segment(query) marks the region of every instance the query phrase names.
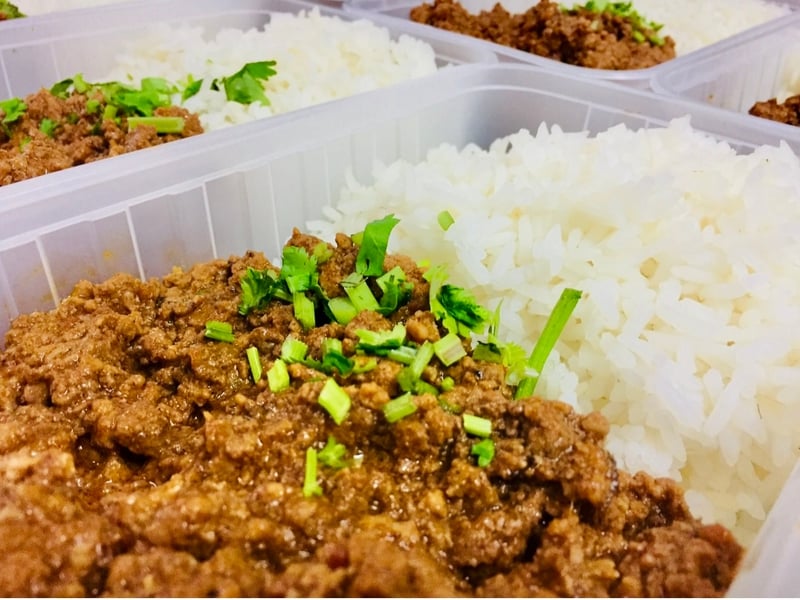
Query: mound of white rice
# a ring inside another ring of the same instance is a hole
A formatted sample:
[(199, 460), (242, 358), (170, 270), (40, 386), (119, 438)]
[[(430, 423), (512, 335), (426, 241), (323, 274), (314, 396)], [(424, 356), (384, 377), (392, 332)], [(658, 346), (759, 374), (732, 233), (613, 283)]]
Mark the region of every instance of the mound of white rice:
[(750, 0), (633, 0), (633, 6), (649, 20), (664, 24), (661, 34), (672, 36), (676, 44), (677, 55), (685, 54), (724, 39), (760, 24), (790, 13), (789, 7), (780, 1)]
[[(184, 102), (177, 96), (175, 100), (189, 110), (198, 113), (205, 130), (212, 130), (302, 108), (434, 73), (437, 69), (435, 51), (425, 42), (404, 34), (393, 40), (389, 30), (366, 20), (347, 21), (335, 16), (324, 16), (316, 8), (298, 13), (275, 13), (263, 28), (250, 30), (224, 29), (208, 40), (202, 27), (158, 25), (137, 39), (126, 52), (117, 57), (114, 69), (99, 79), (138, 83), (145, 77), (161, 77), (173, 82), (185, 82), (188, 75), (204, 81), (201, 91)], [(224, 92), (210, 89), (213, 79), (229, 76), (240, 70), (245, 63), (275, 60), (277, 73), (263, 85), (270, 105), (263, 105), (257, 102), (246, 105), (226, 100)]]
[[(502, 300), (501, 337), (531, 349), (563, 287), (581, 288), (585, 293), (543, 372), (536, 394), (570, 403), (580, 411), (600, 410), (612, 424), (608, 446), (622, 468), (676, 478), (686, 488), (689, 504), (699, 517), (731, 527), (744, 543), (750, 543), (800, 452), (800, 160), (786, 147), (763, 147), (751, 155), (738, 155), (731, 148), (693, 130), (687, 120), (677, 120), (668, 127), (634, 131), (618, 126), (595, 137), (542, 126), (535, 136), (524, 130), (493, 143), (488, 151), (472, 145), (460, 150), (447, 144), (430, 151), (424, 163), (375, 164), (372, 183), (360, 183), (350, 177), (337, 205), (326, 209), (326, 220), (308, 223), (309, 230), (329, 240), (337, 231), (356, 232), (371, 220), (393, 213), (402, 220), (391, 237), (390, 250), (448, 265), (453, 282), (473, 290), (481, 302), (492, 309)], [(437, 214), (447, 209), (456, 221), (445, 233), (437, 224)]]

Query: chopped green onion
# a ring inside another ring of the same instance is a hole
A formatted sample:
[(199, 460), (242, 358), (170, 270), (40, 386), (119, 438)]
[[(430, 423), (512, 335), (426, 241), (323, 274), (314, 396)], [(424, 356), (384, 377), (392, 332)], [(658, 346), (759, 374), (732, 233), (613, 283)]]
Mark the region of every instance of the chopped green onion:
[(316, 449), (308, 448), (306, 452), (305, 469), (303, 488), (303, 495), (307, 498), (315, 495), (317, 496), (321, 496), (323, 491), (317, 480), (317, 461), (318, 457)]
[(479, 467), (485, 467), (489, 465), (493, 459), (495, 454), (495, 446), (493, 440), (486, 438), (472, 445), (470, 453), (478, 457), (477, 462)]
[(328, 302), (328, 306), (336, 322), (343, 325), (347, 324), (358, 315), (358, 311), (348, 297), (333, 297)]
[(324, 465), (331, 468), (340, 469), (346, 467), (348, 463), (343, 459), (346, 455), (347, 451), (346, 447), (342, 444), (337, 442), (333, 436), (329, 436), (326, 445), (318, 453), (318, 460)]
[(434, 344), (426, 340), (417, 350), (413, 359), (409, 366), (409, 369), (415, 378), (420, 378), (424, 370), (434, 356), (435, 350)]
[(384, 405), (382, 409), (386, 419), (389, 423), (393, 423), (412, 414), (417, 411), (417, 406), (413, 401), (411, 393), (406, 393), (396, 398), (391, 400)]
[(343, 375), (347, 375), (353, 371), (355, 364), (353, 360), (345, 356), (343, 353), (341, 340), (334, 338), (326, 338), (322, 343), (322, 358), (321, 367), (323, 371), (330, 372), (334, 367)]
[(53, 139), (58, 123), (49, 118), (45, 118), (41, 120), (39, 128), (44, 134)]
[(183, 132), (185, 124), (184, 118), (179, 117), (129, 117), (127, 121), (129, 130), (132, 130), (141, 125), (154, 127), (158, 134), (179, 134)]
[(453, 225), (455, 221), (452, 215), (449, 211), (445, 210), (437, 214), (437, 219), (438, 223), (442, 230), (446, 231)]
[(464, 414), (462, 418), (465, 430), (470, 434), (485, 438), (492, 434), (492, 422), (488, 419), (469, 414)]
[(536, 375), (523, 378), (520, 382), (515, 394), (515, 399), (524, 398), (532, 396), (545, 363), (554, 346), (582, 295), (581, 291), (569, 288), (565, 288), (562, 292), (541, 333), (527, 362), (527, 367), (536, 371)]
[[(118, 109), (116, 105), (107, 104), (104, 109), (103, 116), (103, 120), (115, 120), (117, 115)], [(77, 85), (76, 90), (77, 92)]]
[(287, 363), (294, 363), (303, 362), (305, 359), (308, 351), (308, 347), (304, 342), (292, 337), (287, 337), (284, 341), (281, 348), (281, 358)]
[(340, 284), (355, 308), (357, 312), (366, 311), (377, 311), (380, 307), (364, 277), (356, 273), (352, 273), (341, 281)]
[(235, 338), (232, 332), (232, 327), (230, 324), (212, 320), (205, 323), (205, 337), (215, 340), (229, 343), (233, 342)]
[(415, 376), (409, 367), (404, 367), (398, 374), (396, 379), (401, 389), (405, 392), (410, 392), (416, 395), (429, 394), (437, 396), (439, 392), (438, 388), (423, 380)]
[(356, 348), (372, 354), (385, 355), (389, 350), (401, 347), (405, 341), (406, 329), (402, 323), (397, 323), (391, 331), (382, 331), (378, 332), (366, 329), (358, 329), (355, 332), (359, 339)]
[(463, 408), (449, 402), (441, 396), (438, 397), (438, 402), (441, 408), (447, 412), (453, 414), (460, 414), (463, 410)]
[(316, 259), (318, 265), (324, 264), (326, 262), (333, 256), (333, 251), (327, 243), (323, 242), (319, 242), (314, 248), (312, 252), (313, 259)]
[(290, 378), (287, 367), (286, 362), (279, 358), (274, 361), (273, 364), (267, 372), (267, 378), (269, 389), (274, 393), (279, 393), (289, 388), (290, 384)]
[(442, 363), (446, 366), (450, 366), (459, 360), (467, 354), (463, 346), (461, 339), (454, 333), (449, 333), (444, 337), (437, 341), (433, 345), (433, 351)]
[(448, 376), (448, 377), (443, 378), (439, 386), (441, 391), (444, 392), (451, 391), (455, 386), (455, 382), (453, 378)]
[(352, 371), (355, 374), (359, 374), (368, 372), (374, 370), (377, 366), (377, 360), (371, 356), (369, 359), (356, 362)]
[(336, 424), (339, 425), (344, 421), (350, 409), (351, 404), (351, 400), (347, 392), (338, 385), (334, 379), (329, 378), (323, 387), (318, 398), (318, 402), (331, 416)]
[(315, 318), (315, 307), (313, 302), (306, 296), (304, 292), (295, 292), (293, 295), (293, 306), (295, 318), (300, 322), (304, 329), (310, 329), (314, 327), (316, 323)]
[(262, 369), (259, 352), (255, 346), (247, 348), (246, 353), (250, 369), (254, 382), (260, 381), (262, 374)]
[(386, 355), (391, 360), (407, 365), (411, 364), (417, 352), (418, 351), (409, 346), (401, 346), (398, 348), (389, 350)]
[(356, 261), (356, 272), (365, 276), (380, 276), (383, 272), (383, 265), (390, 235), (393, 229), (400, 221), (390, 214), (382, 219), (370, 222), (364, 229)]
[(641, 32), (637, 30), (633, 30), (631, 35), (635, 41), (639, 43), (642, 43), (646, 40), (645, 36)]

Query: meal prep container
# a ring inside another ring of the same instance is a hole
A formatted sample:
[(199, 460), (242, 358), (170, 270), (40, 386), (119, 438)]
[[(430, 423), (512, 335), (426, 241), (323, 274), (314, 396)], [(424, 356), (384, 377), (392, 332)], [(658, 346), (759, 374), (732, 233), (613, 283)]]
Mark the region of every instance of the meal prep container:
[[(153, 23), (182, 24), (203, 27), (209, 37), (226, 28), (248, 29), (264, 27), (273, 12), (295, 13), (318, 7), (321, 14), (351, 21), (363, 18), (338, 8), (301, 0), (151, 0), (137, 0), (6, 21), (0, 29), (0, 99), (30, 94), (80, 72), (89, 81), (103, 77), (113, 68), (115, 57), (126, 49), (126, 44), (135, 39)], [(439, 65), (497, 62), (497, 57), (492, 51), (438, 31), (378, 15), (366, 16), (375, 24), (388, 30), (395, 39), (405, 33), (430, 44), (434, 50)]]
[[(794, 94), (800, 93), (800, 13), (796, 13), (779, 22), (775, 22), (734, 40), (708, 48), (680, 63), (668, 64), (653, 78), (652, 85), (656, 92), (692, 100), (746, 115), (755, 102), (773, 98), (793, 81)], [(787, 125), (779, 125), (787, 130), (799, 128)], [(757, 117), (748, 117), (766, 123), (771, 122)]]
[[(618, 123), (634, 128), (659, 126), (693, 111), (692, 124), (746, 152), (758, 145), (777, 143), (778, 137), (751, 119), (685, 101), (519, 65), (470, 65), (367, 94), (209, 134), (203, 144), (169, 144), (128, 156), (126, 162), (110, 159), (98, 162), (92, 170), (71, 169), (0, 190), (0, 336), (6, 332), (12, 319), (20, 313), (53, 308), (81, 278), (99, 282), (120, 271), (146, 278), (168, 274), (173, 265), (184, 266), (255, 249), (275, 259), (293, 227), (303, 228), (308, 219), (322, 218), (322, 208), (337, 197), (349, 169), (358, 180), (368, 183), (374, 161), (423, 160), (428, 150), (443, 143), (488, 145), (494, 140), (524, 128), (535, 131), (542, 122), (557, 124), (566, 131), (601, 132)], [(735, 592), (747, 595), (771, 595), (776, 590), (800, 589), (800, 574), (787, 558), (782, 564), (773, 559), (788, 542), (794, 546), (793, 560), (800, 558), (800, 527), (795, 507), (800, 499), (800, 474), (796, 470), (779, 505), (790, 507), (773, 510), (745, 565)], [(800, 153), (800, 131), (790, 144)]]
[[(650, 89), (650, 80), (663, 70), (668, 65), (674, 64), (678, 65), (685, 64), (697, 51), (684, 54), (666, 63), (643, 69), (621, 70), (594, 69), (572, 65), (476, 38), (471, 38), (477, 44), (491, 48), (503, 62), (521, 62), (556, 71), (568, 75), (577, 75), (591, 79), (612, 81), (642, 89)], [(388, 15), (410, 22), (409, 14), (411, 9), (423, 3), (422, 0), (344, 0), (344, 10), (358, 14)], [(460, 0), (461, 4), (471, 13), (476, 14), (483, 10), (490, 11), (499, 0)], [(533, 0), (505, 0), (499, 3), (512, 13), (522, 13), (537, 2)], [(793, 11), (800, 11), (800, 0), (765, 0), (770, 3), (788, 6)], [(726, 39), (735, 43), (744, 32)], [(431, 26), (416, 25), (425, 29), (435, 29)], [(470, 37), (465, 35), (451, 33), (451, 35), (462, 37)], [(706, 47), (711, 48), (722, 42), (718, 42)], [(760, 25), (752, 29), (756, 30), (764, 25)], [(698, 0), (697, 5), (702, 4), (702, 0)], [(433, 0), (424, 0), (430, 4)], [(568, 1), (563, 4), (572, 5)]]

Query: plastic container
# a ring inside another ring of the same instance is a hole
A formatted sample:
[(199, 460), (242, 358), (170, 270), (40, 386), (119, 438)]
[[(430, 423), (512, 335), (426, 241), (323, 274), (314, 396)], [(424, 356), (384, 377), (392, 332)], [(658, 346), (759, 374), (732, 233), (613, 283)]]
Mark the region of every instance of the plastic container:
[[(461, 146), (471, 142), (484, 146), (523, 127), (534, 130), (542, 123), (557, 124), (564, 130), (598, 133), (620, 123), (636, 128), (661, 125), (692, 110), (694, 127), (728, 141), (742, 152), (779, 139), (745, 117), (604, 82), (595, 82), (519, 65), (473, 65), (441, 71), (436, 77), (407, 82), (392, 88), (355, 96), (299, 113), (283, 115), (242, 127), (208, 133), (204, 144), (169, 144), (130, 156), (122, 171), (114, 159), (98, 162), (94, 171), (68, 170), (0, 190), (0, 336), (6, 332), (12, 318), (23, 312), (52, 309), (81, 278), (99, 282), (120, 271), (146, 278), (167, 274), (174, 265), (183, 266), (256, 249), (275, 259), (293, 227), (322, 216), (321, 209), (338, 195), (348, 169), (361, 181), (368, 181), (374, 161), (422, 160), (429, 149), (445, 142)], [(753, 596), (796, 575), (789, 570), (775, 571), (768, 561), (784, 538), (760, 537), (747, 563), (753, 571), (775, 575), (768, 582), (745, 579), (736, 590)], [(769, 531), (788, 523), (783, 512), (769, 519)], [(800, 153), (800, 133), (791, 144)], [(800, 532), (796, 527), (781, 534), (797, 536)], [(793, 483), (786, 493), (797, 493)]]
[[(6, 21), (0, 30), (0, 99), (17, 96), (21, 97), (81, 72), (88, 81), (102, 77), (111, 70), (116, 56), (125, 50), (126, 45), (154, 22), (200, 26), (210, 35), (224, 28), (248, 29), (261, 27), (269, 22), (271, 13), (280, 12), (297, 13), (317, 7), (322, 15), (335, 16), (348, 21), (357, 20), (358, 16), (340, 9), (300, 0), (143, 0), (136, 0)], [(394, 39), (406, 33), (426, 42), (434, 48), (438, 65), (496, 62), (497, 58), (491, 51), (438, 31), (420, 28), (398, 20), (376, 15), (368, 19), (389, 31)]]
[[(691, 100), (746, 115), (756, 101), (763, 101), (787, 93), (800, 94), (800, 13), (796, 13), (778, 23), (774, 23), (744, 36), (735, 43), (724, 43), (714, 48), (709, 48), (681, 63), (669, 64), (655, 76), (652, 82), (653, 89), (661, 93)], [(766, 125), (773, 122), (755, 117), (748, 117)], [(786, 125), (778, 125), (788, 130), (799, 128)]]
[[(658, 74), (668, 64), (683, 64), (697, 52), (689, 52), (666, 63), (643, 69), (621, 70), (594, 69), (566, 64), (556, 60), (546, 58), (491, 42), (472, 38), (478, 44), (491, 48), (503, 62), (521, 62), (557, 71), (569, 75), (577, 75), (591, 79), (612, 81), (641, 89), (650, 89), (650, 80)], [(431, 4), (432, 0), (344, 0), (344, 10), (360, 14), (373, 14), (388, 15), (410, 22), (409, 13), (412, 8), (426, 2)], [(476, 14), (483, 10), (491, 10), (498, 0), (461, 0), (461, 4), (471, 13)], [(533, 0), (504, 0), (501, 4), (513, 13), (522, 13), (537, 2)], [(800, 0), (767, 0), (767, 2), (788, 6), (792, 11), (800, 11)], [(743, 34), (739, 34), (727, 39), (733, 41)], [(434, 29), (420, 24), (424, 29)]]

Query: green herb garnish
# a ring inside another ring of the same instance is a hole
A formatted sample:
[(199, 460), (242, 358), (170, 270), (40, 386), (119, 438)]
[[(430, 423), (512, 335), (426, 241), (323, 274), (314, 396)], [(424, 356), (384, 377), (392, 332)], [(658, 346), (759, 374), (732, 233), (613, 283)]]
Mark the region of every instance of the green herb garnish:
[(232, 331), (232, 326), (228, 323), (212, 320), (205, 323), (205, 337), (218, 341), (230, 343), (236, 340)]
[(485, 467), (489, 465), (493, 459), (495, 454), (495, 446), (493, 440), (489, 438), (486, 438), (472, 445), (470, 452), (473, 455), (477, 456), (477, 462), (479, 467)]
[(338, 426), (344, 421), (350, 409), (351, 404), (351, 400), (347, 392), (338, 385), (334, 379), (330, 378), (326, 380), (318, 398), (318, 402), (330, 415)]
[(230, 76), (214, 80), (211, 85), (212, 90), (224, 90), (227, 100), (243, 104), (258, 102), (267, 106), (271, 104), (265, 94), (262, 81), (266, 81), (278, 72), (272, 68), (278, 64), (274, 61), (259, 61), (245, 64), (239, 71)]
[(248, 347), (246, 351), (249, 366), (254, 382), (260, 381), (262, 374), (262, 369), (259, 352), (256, 347)]
[(535, 371), (536, 375), (523, 378), (520, 382), (515, 395), (517, 399), (532, 396), (547, 358), (551, 352), (582, 295), (581, 291), (569, 288), (565, 288), (562, 292), (541, 333), (527, 362), (527, 366)]
[(406, 393), (387, 402), (382, 408), (386, 420), (390, 423), (394, 423), (412, 414), (417, 411), (417, 407), (413, 400), (411, 393)]
[(356, 272), (364, 276), (379, 276), (383, 274), (383, 265), (390, 235), (399, 220), (391, 214), (382, 219), (371, 222), (364, 229), (356, 261)]
[(464, 428), (467, 433), (480, 437), (485, 438), (489, 437), (492, 432), (492, 422), (488, 419), (469, 414), (464, 414), (462, 417)]
[(347, 453), (346, 447), (342, 444), (337, 442), (333, 436), (329, 436), (326, 445), (318, 453), (318, 458), (319, 462), (328, 467), (336, 469), (344, 468), (348, 466), (347, 460), (343, 460)]
[(304, 497), (308, 498), (312, 496), (321, 496), (323, 491), (317, 480), (317, 464), (318, 456), (317, 451), (312, 448), (308, 448), (306, 452), (305, 468), (304, 473), (304, 480), (302, 492)]
[(274, 393), (279, 393), (289, 388), (290, 384), (290, 378), (285, 360), (279, 358), (274, 361), (273, 364), (267, 372), (268, 388)]

